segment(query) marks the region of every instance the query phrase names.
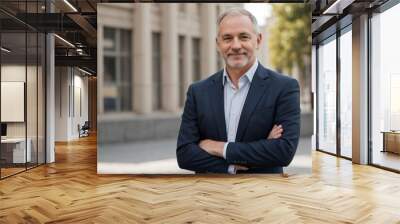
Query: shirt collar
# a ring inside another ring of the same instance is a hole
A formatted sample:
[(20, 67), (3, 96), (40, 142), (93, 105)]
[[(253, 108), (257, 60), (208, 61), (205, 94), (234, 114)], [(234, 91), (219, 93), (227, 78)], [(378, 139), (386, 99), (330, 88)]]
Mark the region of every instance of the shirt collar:
[[(257, 69), (258, 65), (259, 64), (257, 58), (254, 63), (245, 73), (242, 77), (246, 76), (249, 82), (251, 83), (252, 80)], [(223, 78), (222, 82), (224, 86), (226, 82), (227, 81), (231, 81), (226, 70), (226, 66), (225, 65), (223, 72)]]

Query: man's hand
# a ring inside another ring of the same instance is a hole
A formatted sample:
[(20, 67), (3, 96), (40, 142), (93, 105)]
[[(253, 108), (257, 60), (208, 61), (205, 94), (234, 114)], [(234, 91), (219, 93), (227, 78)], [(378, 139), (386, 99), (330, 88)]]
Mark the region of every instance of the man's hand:
[(268, 139), (276, 139), (281, 137), (283, 132), (283, 130), (282, 125), (274, 125), (272, 130), (270, 132), (267, 138)]
[(215, 156), (222, 157), (223, 157), (223, 150), (225, 142), (216, 141), (208, 139), (207, 139), (200, 141), (199, 146), (199, 147), (208, 153)]
[(234, 164), (235, 170), (236, 171), (244, 171), (249, 169), (250, 168), (240, 165)]

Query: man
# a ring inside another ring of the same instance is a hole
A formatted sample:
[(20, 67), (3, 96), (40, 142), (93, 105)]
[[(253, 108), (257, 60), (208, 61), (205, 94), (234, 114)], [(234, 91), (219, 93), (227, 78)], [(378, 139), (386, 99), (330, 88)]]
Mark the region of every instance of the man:
[(220, 16), (218, 20), (218, 35), (216, 39), (218, 49), (225, 61), (225, 68), (206, 79), (195, 83), (189, 87), (177, 143), (177, 158), (179, 167), (201, 173), (283, 173), (283, 166), (288, 166), (294, 156), (298, 143), (300, 128), (299, 84), (296, 80), (265, 68), (257, 61), (255, 54), (262, 40), (262, 36), (258, 31), (257, 21), (251, 13), (243, 9), (231, 9)]

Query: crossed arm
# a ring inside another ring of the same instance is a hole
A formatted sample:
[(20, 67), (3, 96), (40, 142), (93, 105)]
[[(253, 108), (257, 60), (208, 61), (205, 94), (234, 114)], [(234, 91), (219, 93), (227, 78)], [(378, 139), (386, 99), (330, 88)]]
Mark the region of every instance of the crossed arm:
[[(212, 155), (223, 158), (223, 153), (226, 142), (217, 141), (209, 139), (205, 139), (205, 140), (200, 141), (199, 145), (201, 149)], [(282, 125), (274, 125), (267, 138), (265, 139), (277, 139), (281, 137), (283, 132), (283, 130)], [(249, 168), (248, 167), (241, 165), (237, 164), (233, 164), (235, 168), (235, 170), (246, 170)]]
[[(299, 123), (300, 112), (299, 105), (299, 88), (296, 80), (280, 95), (276, 112), (276, 123), (282, 125), (271, 130), (272, 136), (276, 139), (268, 139), (267, 137), (258, 141), (246, 143), (229, 143), (227, 149), (226, 160), (222, 157), (224, 142), (219, 142), (208, 139), (201, 140), (199, 132), (197, 111), (192, 86), (189, 87), (180, 130), (178, 138), (177, 151), (177, 157), (179, 168), (191, 170), (198, 172), (227, 173), (230, 164), (235, 164), (237, 169), (247, 169), (247, 166), (284, 166), (288, 165), (292, 159), (297, 147), (300, 124)], [(285, 133), (282, 132), (285, 127)]]
[(300, 89), (297, 81), (293, 79), (288, 79), (285, 83), (284, 89), (282, 89), (276, 99), (276, 106), (273, 123), (282, 125), (283, 129), (282, 136), (276, 139), (264, 139), (248, 142), (232, 142), (228, 144), (226, 152), (226, 161), (231, 164), (238, 164), (251, 167), (281, 167), (288, 166), (292, 160), (295, 154), (297, 148), (300, 132)]

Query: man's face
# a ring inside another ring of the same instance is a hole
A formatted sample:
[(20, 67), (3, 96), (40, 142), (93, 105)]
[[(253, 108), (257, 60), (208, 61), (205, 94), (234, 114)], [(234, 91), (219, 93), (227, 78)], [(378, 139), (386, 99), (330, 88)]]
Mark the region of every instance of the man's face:
[(259, 45), (261, 41), (261, 35), (256, 33), (253, 27), (251, 20), (247, 16), (243, 15), (234, 15), (225, 17), (221, 22), (219, 26), (219, 30), (217, 39), (217, 43), (218, 49), (224, 59), (227, 66), (233, 69), (240, 69), (250, 67), (254, 63), (255, 59), (255, 52)]

